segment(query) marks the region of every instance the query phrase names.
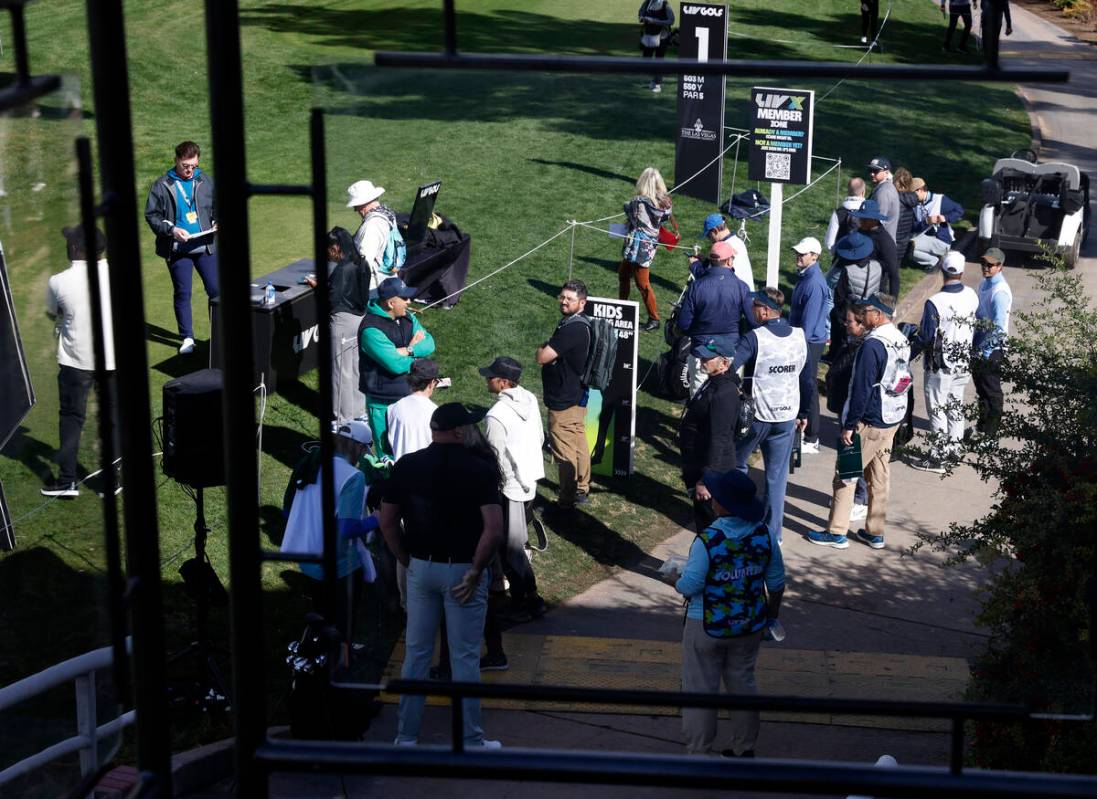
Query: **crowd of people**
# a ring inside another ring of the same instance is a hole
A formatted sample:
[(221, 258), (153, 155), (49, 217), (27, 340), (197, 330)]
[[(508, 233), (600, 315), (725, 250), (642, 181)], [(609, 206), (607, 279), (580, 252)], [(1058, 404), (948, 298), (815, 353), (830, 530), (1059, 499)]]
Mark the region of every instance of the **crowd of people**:
[[(718, 213), (706, 216), (698, 238), (711, 246), (690, 258), (686, 287), (673, 322), (690, 341), (690, 388), (679, 426), (682, 478), (698, 535), (674, 584), (689, 602), (683, 641), (683, 689), (751, 691), (760, 640), (775, 629), (784, 582), (783, 519), (790, 464), (832, 445), (838, 453), (827, 527), (804, 536), (812, 544), (844, 550), (853, 538), (875, 550), (884, 549), (892, 454), (897, 429), (908, 417), (914, 358), (922, 357), (931, 450), (911, 466), (940, 474), (960, 459), (971, 435), (996, 438), (1002, 411), (1000, 373), (1012, 301), (1000, 251), (991, 248), (980, 258), (984, 278), (977, 291), (964, 286), (965, 256), (952, 248), (962, 207), (880, 155), (868, 162), (868, 181), (854, 176), (821, 241), (808, 235), (791, 247), (797, 275), (790, 298), (773, 285), (755, 290), (745, 243)], [(485, 415), (434, 398), (445, 379), (434, 359), (436, 341), (409, 306), (414, 293), (395, 272), (399, 233), (394, 214), (380, 202), (385, 190), (364, 179), (348, 187), (348, 206), (362, 219), (355, 233), (336, 227), (329, 234), (333, 407), (340, 602), (329, 607), (320, 564), (302, 563), (318, 608), (350, 642), (361, 572), (369, 579), (391, 572), (407, 617), (403, 678), (424, 679), (431, 675), (435, 636), (442, 629), (444, 653), (433, 675), (475, 682), (481, 670), (507, 668), (501, 625), (534, 619), (547, 611), (528, 555), (528, 530), (547, 445), (557, 468), (557, 496), (551, 507), (565, 525), (591, 497), (591, 451), (585, 423), (589, 389), (583, 380), (594, 337), (582, 280), (567, 280), (556, 297), (561, 318), (549, 337), (530, 355), (541, 368), (542, 397), (522, 386), (525, 367), (513, 354), (502, 354), (479, 370), (492, 405)], [(150, 190), (146, 216), (172, 277), (182, 354), (194, 351), (189, 297), (192, 270), (198, 271), (211, 298), (217, 291), (212, 181), (198, 168), (199, 146), (185, 141), (176, 148), (175, 164)], [(43, 488), (44, 495), (76, 496), (75, 457), (93, 373), (86, 259), (103, 254), (103, 240), (87, 245), (80, 229), (64, 229), (71, 267), (50, 279), (47, 310), (59, 319), (60, 473)], [(643, 330), (657, 329), (661, 320), (649, 277), (673, 203), (660, 173), (645, 169), (625, 210), (628, 224), (619, 272), (622, 297), (635, 282), (649, 314)], [(283, 503), (287, 524), (282, 551), (306, 555), (322, 552), (320, 465), (316, 450), (295, 466)], [(900, 264), (909, 255), (914, 264), (942, 274), (943, 287), (926, 302), (920, 323), (902, 331), (894, 322)], [(699, 754), (715, 752), (715, 712), (689, 709), (682, 715), (688, 749)], [(401, 698), (396, 744), (417, 743), (424, 706), (421, 696)], [(758, 729), (757, 713), (734, 713), (732, 756), (752, 756)], [(818, 370), (826, 360), (827, 406), (839, 415), (836, 441), (821, 442)], [(465, 745), (497, 747), (481, 729), (478, 699), (465, 699)], [(974, 431), (965, 430), (962, 400), (967, 382), (974, 381), (980, 414)], [(760, 493), (748, 476), (750, 457), (760, 449), (764, 479)], [(99, 260), (102, 295), (110, 301), (106, 260)], [(113, 371), (111, 343), (107, 337), (107, 370)]]

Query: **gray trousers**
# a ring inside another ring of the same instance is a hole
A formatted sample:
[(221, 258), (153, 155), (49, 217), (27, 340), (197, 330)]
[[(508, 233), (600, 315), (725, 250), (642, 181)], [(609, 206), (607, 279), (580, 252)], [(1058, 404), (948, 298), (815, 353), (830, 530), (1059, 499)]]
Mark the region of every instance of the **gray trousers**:
[[(709, 636), (704, 630), (702, 620), (687, 618), (684, 626), (682, 653), (682, 692), (718, 693), (722, 679), (727, 693), (756, 695), (755, 668), (763, 632), (733, 638), (719, 639)], [(706, 708), (682, 708), (684, 736), (689, 754), (705, 755), (716, 754), (720, 751), (713, 748), (717, 730), (717, 710)], [(760, 720), (758, 711), (735, 710), (730, 712), (731, 736), (730, 748), (737, 754), (754, 749), (759, 732)]]
[(963, 449), (962, 441), (965, 428), (965, 418), (963, 406), (964, 389), (970, 380), (970, 374), (966, 372), (954, 372), (925, 370), (924, 391), (927, 413), (932, 433), (937, 436), (934, 449), (937, 458), (942, 459), (961, 456)]
[(950, 250), (950, 245), (929, 232), (924, 232), (912, 238), (912, 258), (915, 262), (924, 267), (935, 267), (939, 265), (940, 261)]
[(346, 312), (337, 312), (330, 316), (330, 331), (333, 351), (332, 378), (333, 413), (338, 421), (342, 422), (365, 415), (365, 396), (358, 390), (359, 374), (359, 348), (357, 338), (358, 327), (363, 317)]

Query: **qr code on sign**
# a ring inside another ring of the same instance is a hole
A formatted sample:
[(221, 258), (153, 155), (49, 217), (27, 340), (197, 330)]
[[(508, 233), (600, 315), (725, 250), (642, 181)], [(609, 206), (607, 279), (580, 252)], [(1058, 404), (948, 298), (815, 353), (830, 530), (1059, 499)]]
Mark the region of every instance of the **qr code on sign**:
[(765, 178), (773, 180), (789, 180), (791, 177), (791, 154), (770, 153), (766, 153), (765, 160)]

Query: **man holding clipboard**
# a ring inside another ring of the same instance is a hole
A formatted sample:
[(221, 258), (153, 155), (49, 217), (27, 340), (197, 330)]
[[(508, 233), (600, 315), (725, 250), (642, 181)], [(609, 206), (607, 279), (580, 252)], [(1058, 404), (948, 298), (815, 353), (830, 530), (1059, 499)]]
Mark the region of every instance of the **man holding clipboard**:
[(212, 178), (198, 168), (200, 149), (194, 141), (185, 141), (175, 147), (175, 165), (156, 180), (150, 189), (145, 210), (146, 221), (156, 236), (156, 254), (165, 259), (174, 289), (174, 307), (181, 343), (179, 352), (184, 355), (193, 352), (195, 346), (191, 306), (192, 270), (197, 270), (210, 300), (219, 296), (215, 239), (214, 190)]
[(857, 531), (855, 538), (874, 549), (883, 549), (889, 482), (889, 460), (898, 423), (905, 418), (911, 377), (909, 370), (910, 350), (907, 340), (892, 322), (895, 299), (886, 293), (853, 301), (864, 308), (864, 326), (869, 331), (856, 357), (847, 400), (841, 416), (838, 462), (833, 483), (833, 496), (826, 530), (808, 533), (806, 537), (811, 543), (841, 549), (850, 546), (847, 537), (859, 463), (868, 484), (868, 511), (865, 528)]

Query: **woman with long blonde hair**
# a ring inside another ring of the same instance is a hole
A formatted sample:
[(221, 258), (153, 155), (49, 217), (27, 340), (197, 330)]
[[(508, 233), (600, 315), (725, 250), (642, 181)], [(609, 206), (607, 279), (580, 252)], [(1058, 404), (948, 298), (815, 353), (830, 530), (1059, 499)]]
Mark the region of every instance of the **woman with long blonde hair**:
[(641, 173), (635, 188), (636, 194), (624, 207), (628, 223), (628, 230), (623, 249), (621, 263), (618, 270), (619, 280), (619, 299), (628, 299), (630, 292), (630, 282), (634, 280), (643, 300), (649, 319), (641, 328), (646, 331), (659, 329), (659, 314), (655, 296), (650, 284), (650, 268), (656, 253), (660, 228), (664, 220), (672, 216), (672, 201), (663, 178), (657, 168), (649, 167)]

